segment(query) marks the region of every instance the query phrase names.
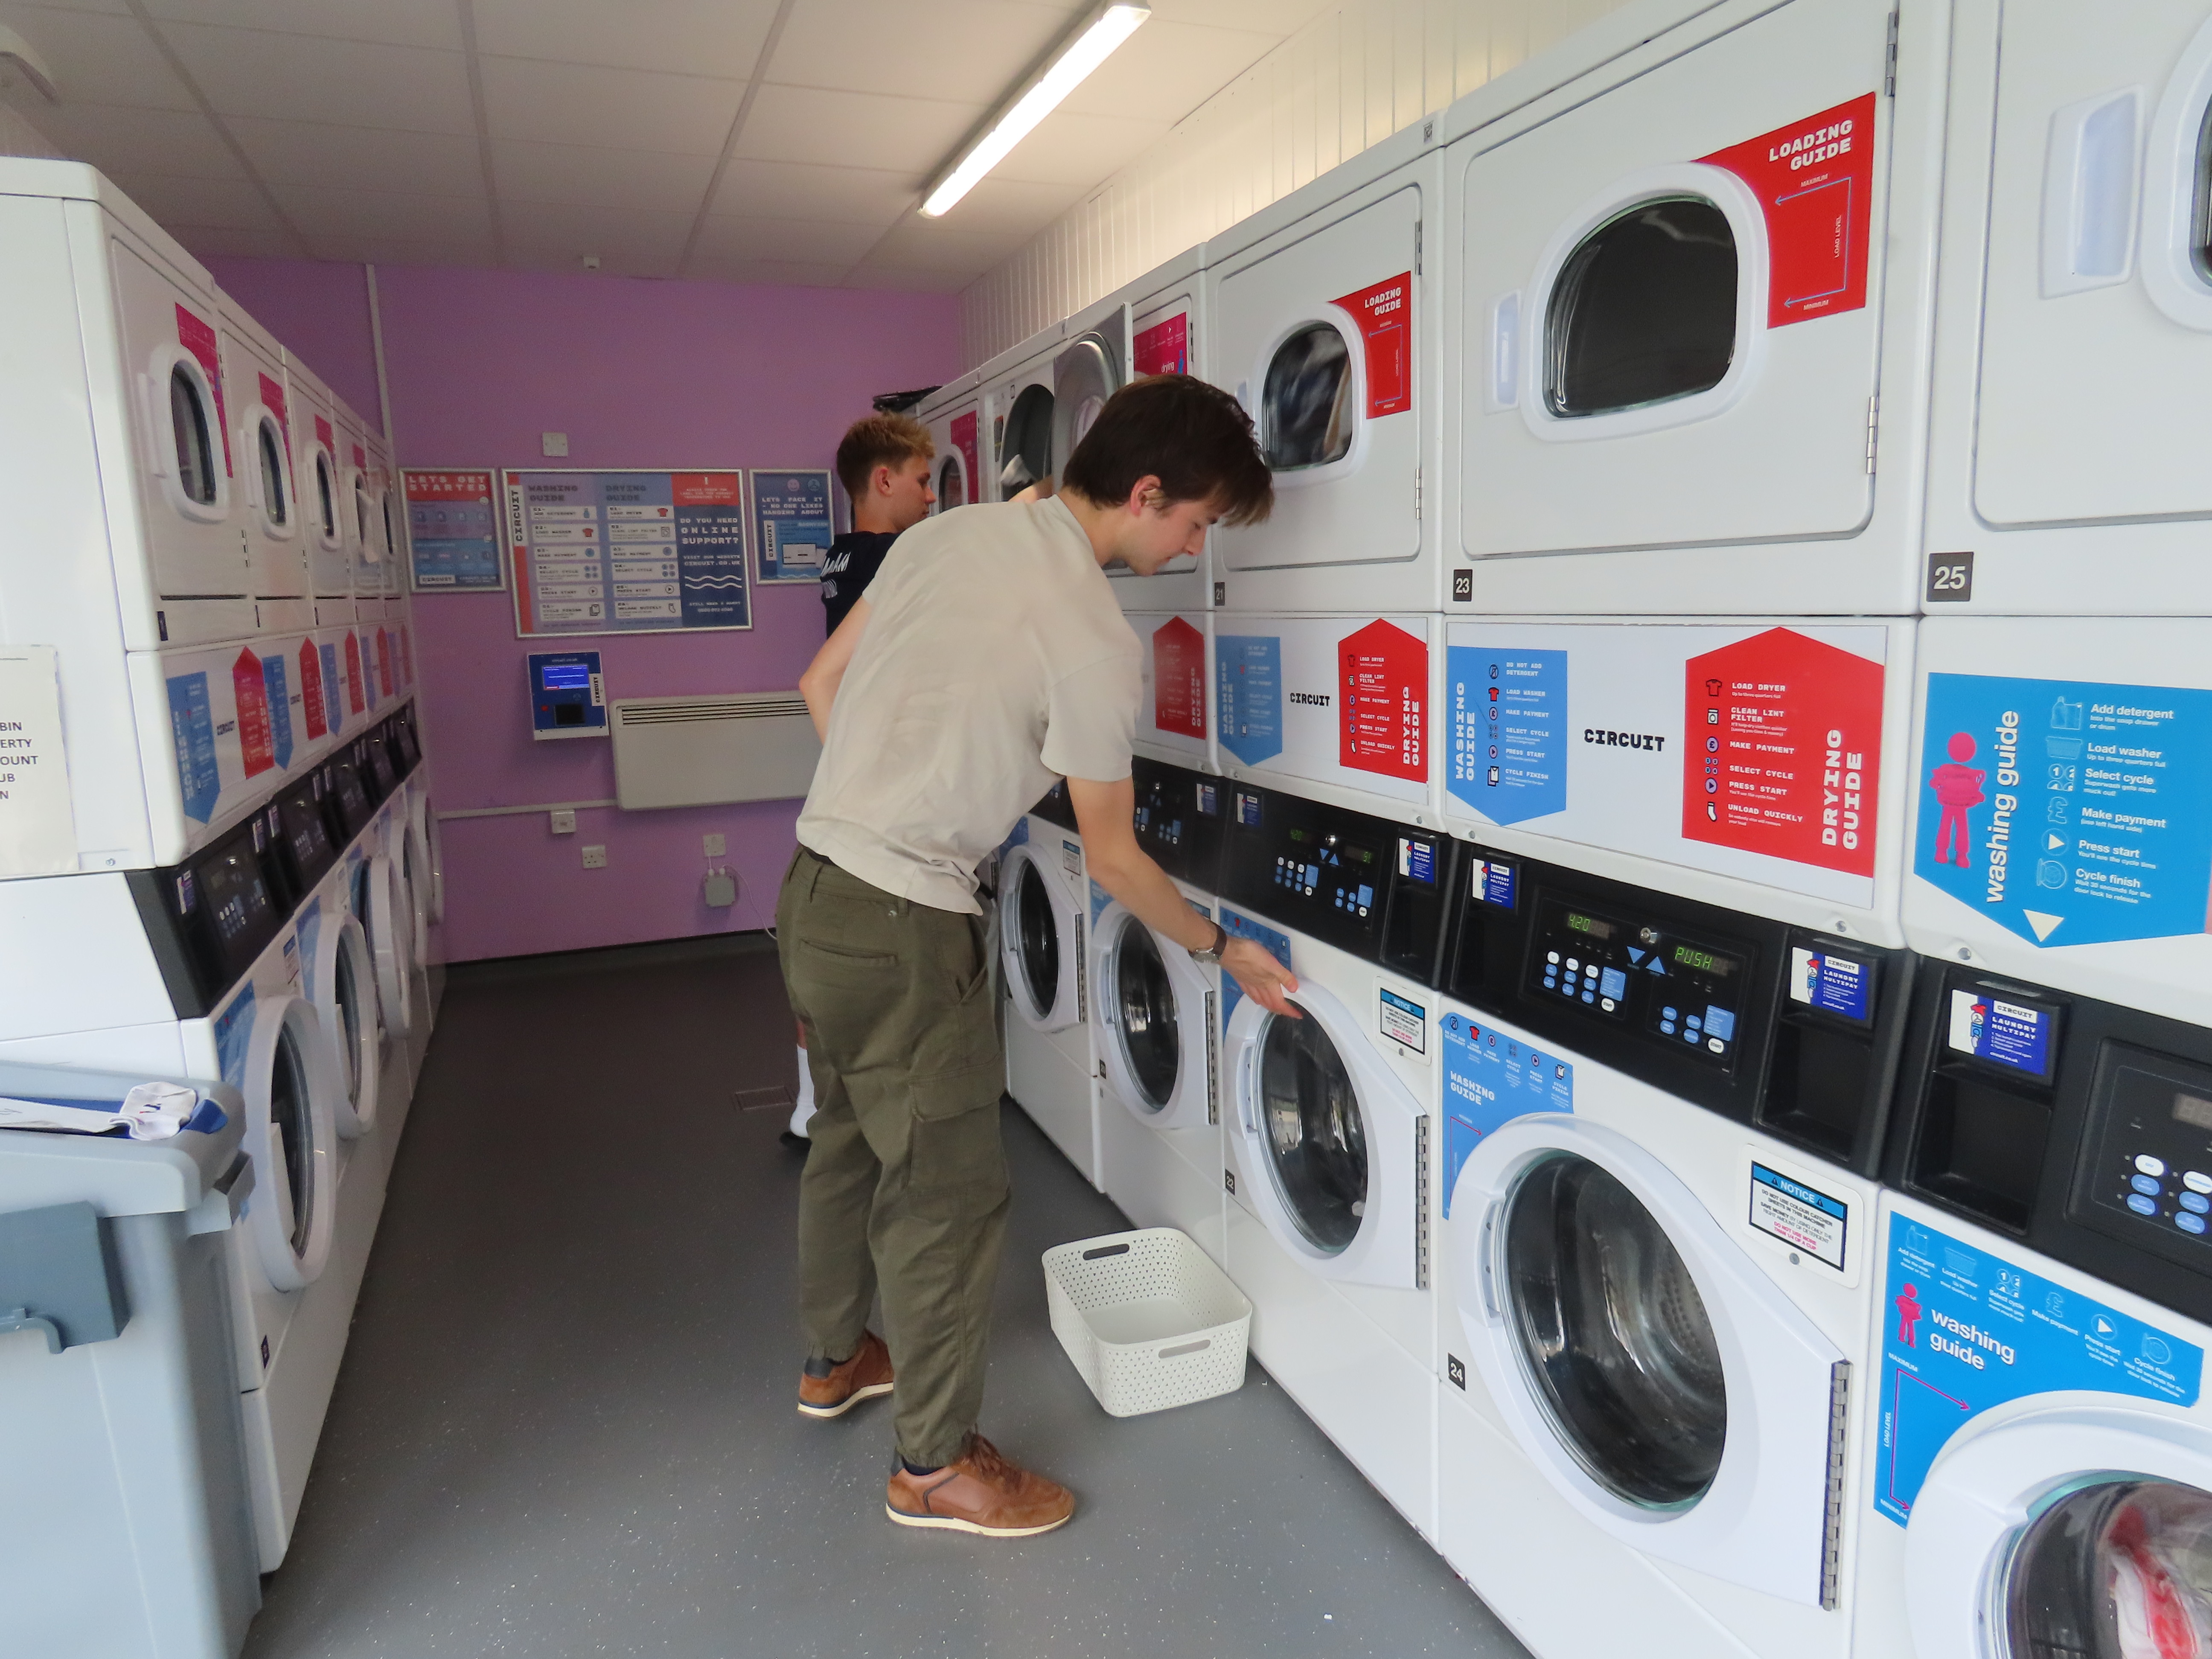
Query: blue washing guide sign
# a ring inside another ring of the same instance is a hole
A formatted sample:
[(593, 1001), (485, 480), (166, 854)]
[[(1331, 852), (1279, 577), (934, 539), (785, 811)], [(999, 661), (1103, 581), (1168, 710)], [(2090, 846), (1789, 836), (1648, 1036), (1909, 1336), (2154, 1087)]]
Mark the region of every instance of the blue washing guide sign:
[(262, 659), (263, 674), (267, 697), (273, 757), (278, 768), (289, 769), (294, 748), (294, 737), (288, 685), (287, 660), (280, 652)]
[(1942, 1446), (1972, 1415), (2028, 1395), (2090, 1389), (2189, 1406), (2199, 1397), (2203, 1358), (2202, 1348), (1904, 1215), (1890, 1219), (1883, 1319), (1879, 1463), (1873, 1498), (1877, 1511), (1902, 1525)]
[(1280, 638), (1274, 636), (1231, 636), (1216, 638), (1216, 659), (1221, 744), (1247, 764), (1258, 764), (1280, 753), (1283, 748), (1283, 696)]
[(248, 984), (215, 1020), (215, 1033), (220, 1071), (223, 1080), (236, 1088), (244, 1089), (247, 1052), (252, 1030), (256, 994), (255, 988)]
[(1573, 1109), (1573, 1066), (1565, 1060), (1482, 1024), (1462, 1012), (1446, 1012), (1439, 1021), (1444, 1066), (1444, 1127), (1443, 1214), (1449, 1218), (1459, 1171), (1481, 1138), (1513, 1119), (1539, 1112), (1571, 1113)]
[(221, 790), (208, 677), (204, 671), (169, 678), (167, 683), (174, 746), (181, 787), (183, 807), (186, 816), (204, 823), (210, 819)]
[(2205, 933), (2212, 896), (2212, 690), (1938, 673), (1929, 676), (1914, 874), (2035, 944), (2077, 945)]
[(1512, 823), (1565, 810), (1567, 803), (1566, 745), (1568, 655), (1562, 650), (1498, 649), (1452, 646), (1446, 653), (1451, 726), (1448, 787), (1451, 794), (1498, 824)]
[(325, 705), (325, 731), (334, 733), (339, 731), (343, 724), (342, 693), (337, 646), (334, 643), (324, 643), (318, 647), (322, 666), (321, 677)]
[[(1224, 930), (1232, 936), (1251, 939), (1260, 943), (1285, 967), (1295, 973), (1288, 936), (1223, 907), (1218, 918)], [(1226, 1033), (1231, 1016), (1243, 999), (1243, 993), (1234, 979), (1225, 973), (1221, 977), (1220, 1017), (1223, 1033)]]

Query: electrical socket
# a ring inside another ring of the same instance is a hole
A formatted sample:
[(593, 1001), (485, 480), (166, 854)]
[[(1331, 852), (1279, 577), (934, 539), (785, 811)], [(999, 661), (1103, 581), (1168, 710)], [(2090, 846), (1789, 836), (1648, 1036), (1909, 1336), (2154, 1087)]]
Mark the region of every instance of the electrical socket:
[(605, 867), (607, 864), (607, 848), (603, 844), (586, 844), (580, 849), (583, 867), (586, 869), (598, 869)]
[(704, 854), (709, 857), (720, 857), (725, 855), (726, 851), (726, 835), (719, 833), (703, 835), (702, 840)]
[(569, 454), (568, 436), (565, 432), (544, 431), (541, 433), (541, 445), (543, 455), (548, 458), (565, 458)]
[(577, 829), (576, 814), (574, 809), (555, 809), (549, 812), (550, 833), (556, 836), (574, 834)]

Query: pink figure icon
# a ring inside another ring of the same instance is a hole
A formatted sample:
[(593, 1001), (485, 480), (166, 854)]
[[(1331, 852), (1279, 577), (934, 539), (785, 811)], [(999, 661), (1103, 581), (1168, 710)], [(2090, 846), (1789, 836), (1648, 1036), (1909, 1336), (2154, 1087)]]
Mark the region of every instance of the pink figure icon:
[(1935, 855), (1936, 862), (1954, 862), (1960, 867), (1971, 867), (1969, 810), (1985, 800), (1981, 787), (1986, 777), (1986, 771), (1963, 764), (1976, 755), (1976, 741), (1964, 732), (1954, 733), (1946, 746), (1952, 760), (1934, 769), (1929, 783), (1942, 809), (1936, 837)]
[(1924, 1310), (1917, 1297), (1916, 1287), (1908, 1282), (1894, 1301), (1898, 1314), (1898, 1338), (1901, 1346), (1910, 1348), (1917, 1346), (1916, 1327)]

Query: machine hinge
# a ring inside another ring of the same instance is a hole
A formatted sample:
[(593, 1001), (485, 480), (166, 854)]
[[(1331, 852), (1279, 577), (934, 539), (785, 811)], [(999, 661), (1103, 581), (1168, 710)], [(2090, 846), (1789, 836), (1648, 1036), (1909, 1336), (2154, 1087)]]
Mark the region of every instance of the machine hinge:
[(1418, 276), (1422, 274), (1424, 246), (1424, 224), (1417, 220), (1415, 229), (1415, 246), (1414, 273)]
[(1834, 1610), (1838, 1602), (1846, 1466), (1851, 1365), (1842, 1359), (1832, 1364), (1830, 1411), (1820, 1602), (1824, 1610)]
[(1219, 1124), (1218, 1096), (1218, 1043), (1215, 1041), (1217, 993), (1210, 988), (1204, 996), (1204, 1014), (1206, 1024), (1206, 1094), (1207, 1121), (1211, 1127)]
[(1416, 1157), (1416, 1198), (1417, 1232), (1416, 1288), (1425, 1291), (1430, 1288), (1431, 1229), (1430, 1224), (1430, 1159), (1431, 1120), (1425, 1114), (1416, 1121), (1417, 1139)]
[(1895, 97), (1899, 26), (1899, 15), (1893, 11), (1887, 21), (1885, 81), (1885, 95), (1891, 98)]
[(1415, 516), (1418, 523), (1422, 520), (1424, 514), (1424, 477), (1423, 470), (1417, 467), (1415, 479)]
[(1869, 398), (1865, 452), (1865, 471), (1870, 476), (1875, 471), (1878, 434), (1879, 394)]

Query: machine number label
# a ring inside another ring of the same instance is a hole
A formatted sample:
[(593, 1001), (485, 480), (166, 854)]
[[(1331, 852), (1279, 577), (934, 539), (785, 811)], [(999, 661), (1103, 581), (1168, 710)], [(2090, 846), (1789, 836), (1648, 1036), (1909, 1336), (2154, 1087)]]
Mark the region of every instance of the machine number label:
[(1452, 1384), (1464, 1391), (1467, 1386), (1467, 1373), (1464, 1361), (1456, 1355), (1447, 1354), (1448, 1379)]
[(1930, 603), (1966, 603), (1972, 599), (1974, 552), (1969, 550), (1930, 554), (1928, 559), (1925, 600)]
[(1841, 1272), (1844, 1270), (1850, 1214), (1848, 1203), (1754, 1161), (1750, 1167), (1749, 1226)]

